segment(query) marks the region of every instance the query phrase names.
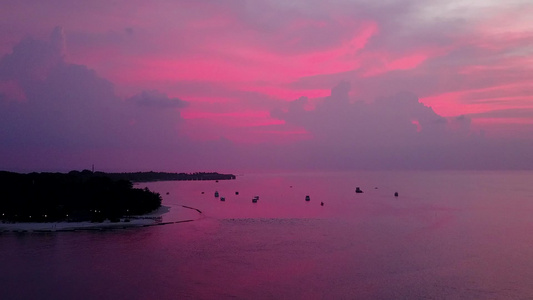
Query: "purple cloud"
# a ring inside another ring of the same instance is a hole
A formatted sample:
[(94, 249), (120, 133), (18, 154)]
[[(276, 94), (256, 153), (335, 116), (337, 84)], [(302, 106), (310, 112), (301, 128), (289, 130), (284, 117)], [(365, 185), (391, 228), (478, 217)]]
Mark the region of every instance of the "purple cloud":
[(109, 152), (108, 156), (117, 158), (119, 153), (145, 151), (149, 154), (159, 147), (176, 148), (180, 139), (178, 132), (181, 120), (179, 109), (186, 106), (188, 102), (175, 98), (170, 98), (158, 91), (147, 91), (123, 101), (115, 95), (113, 84), (86, 67), (65, 62), (60, 29), (55, 29), (49, 42), (26, 39), (14, 48), (12, 53), (3, 57), (0, 61), (0, 74), (2, 81), (21, 88), (25, 99), (10, 99), (14, 94), (4, 93), (1, 99), (0, 121), (1, 159), (2, 166), (25, 164), (12, 158), (23, 156), (35, 158), (31, 163), (38, 165), (46, 165), (89, 164), (88, 160), (96, 160), (92, 155), (83, 155), (92, 152)]
[(182, 108), (187, 106), (187, 102), (177, 98), (169, 98), (167, 95), (156, 90), (152, 90), (148, 91), (144, 91), (125, 100), (130, 101), (135, 103), (140, 106), (158, 108)]

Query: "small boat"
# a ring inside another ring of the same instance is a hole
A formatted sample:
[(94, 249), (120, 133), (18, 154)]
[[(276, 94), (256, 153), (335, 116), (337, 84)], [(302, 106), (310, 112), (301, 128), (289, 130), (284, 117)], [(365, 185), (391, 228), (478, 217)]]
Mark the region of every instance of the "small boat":
[(320, 202), (322, 203), (319, 205), (324, 206), (324, 202)]
[(217, 199), (219, 196), (219, 192), (217, 191), (215, 191), (214, 195)]
[(398, 197), (399, 193), (398, 195), (398, 192), (395, 192), (394, 195), (396, 197)]
[(225, 197), (221, 197), (220, 200), (221, 201), (225, 201)]
[(239, 195), (239, 192), (237, 191), (236, 190), (235, 195)]
[(359, 188), (361, 187), (356, 187), (356, 188), (355, 192), (358, 193), (363, 193), (363, 191)]
[(257, 203), (258, 199), (258, 198), (255, 197), (252, 199), (252, 203)]
[(307, 195), (306, 194), (305, 201), (310, 201), (310, 197), (311, 196)]

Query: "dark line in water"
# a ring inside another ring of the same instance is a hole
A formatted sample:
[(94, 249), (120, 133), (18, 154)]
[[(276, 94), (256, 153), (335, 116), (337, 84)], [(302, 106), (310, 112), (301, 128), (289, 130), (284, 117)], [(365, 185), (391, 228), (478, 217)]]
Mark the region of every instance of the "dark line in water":
[(199, 212), (200, 213), (202, 213), (199, 209), (187, 206), (183, 205), (182, 206), (182, 207), (195, 210)]
[(175, 224), (188, 222), (191, 222), (195, 220), (181, 220), (183, 221), (177, 221), (173, 223)]

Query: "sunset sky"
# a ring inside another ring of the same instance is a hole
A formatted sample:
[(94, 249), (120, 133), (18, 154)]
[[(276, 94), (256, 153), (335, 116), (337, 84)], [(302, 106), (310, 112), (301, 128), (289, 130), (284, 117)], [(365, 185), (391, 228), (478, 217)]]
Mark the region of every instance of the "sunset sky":
[(287, 1), (209, 1), (183, 0), (139, 1), (5, 0), (0, 3), (0, 170), (23, 171), (59, 171), (96, 168), (105, 171), (218, 171), (241, 172), (269, 170), (436, 169), (533, 169), (533, 4), (530, 0), (420, 1), (307, 0)]

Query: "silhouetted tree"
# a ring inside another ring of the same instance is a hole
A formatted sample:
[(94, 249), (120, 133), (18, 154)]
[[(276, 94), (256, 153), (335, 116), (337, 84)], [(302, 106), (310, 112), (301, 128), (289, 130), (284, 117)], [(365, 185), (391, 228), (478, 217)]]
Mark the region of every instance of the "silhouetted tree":
[(38, 173), (22, 174), (0, 171), (0, 219), (7, 221), (23, 221), (41, 222), (65, 220), (84, 220), (101, 221), (108, 219), (115, 221), (126, 214), (143, 214), (154, 210), (161, 206), (161, 196), (147, 189), (135, 189), (129, 180), (114, 180), (102, 173), (96, 173), (86, 170), (81, 172), (72, 171), (67, 174), (55, 173)]

